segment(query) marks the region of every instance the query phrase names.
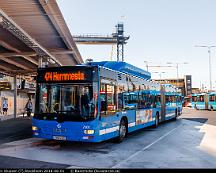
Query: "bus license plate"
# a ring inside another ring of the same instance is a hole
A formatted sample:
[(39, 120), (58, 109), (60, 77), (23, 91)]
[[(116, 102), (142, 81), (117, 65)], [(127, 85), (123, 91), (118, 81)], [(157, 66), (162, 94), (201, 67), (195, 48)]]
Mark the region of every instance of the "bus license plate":
[(53, 139), (58, 140), (66, 140), (66, 137), (62, 136), (53, 136)]

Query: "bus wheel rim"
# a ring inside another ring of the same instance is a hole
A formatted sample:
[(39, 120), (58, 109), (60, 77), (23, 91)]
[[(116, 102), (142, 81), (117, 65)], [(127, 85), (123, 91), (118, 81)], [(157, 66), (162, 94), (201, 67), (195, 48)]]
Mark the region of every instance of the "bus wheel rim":
[(126, 126), (123, 124), (121, 124), (120, 129), (120, 138), (124, 138), (126, 134)]

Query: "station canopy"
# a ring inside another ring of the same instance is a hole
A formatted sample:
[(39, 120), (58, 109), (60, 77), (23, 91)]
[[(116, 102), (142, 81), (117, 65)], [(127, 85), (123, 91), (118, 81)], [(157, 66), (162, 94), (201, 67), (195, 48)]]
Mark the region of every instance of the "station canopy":
[(34, 73), (42, 62), (42, 61), (46, 62), (48, 66), (60, 66), (81, 64), (83, 61), (75, 43), (63, 17), (56, 0), (0, 0), (0, 72), (13, 75), (16, 74), (21, 74)]

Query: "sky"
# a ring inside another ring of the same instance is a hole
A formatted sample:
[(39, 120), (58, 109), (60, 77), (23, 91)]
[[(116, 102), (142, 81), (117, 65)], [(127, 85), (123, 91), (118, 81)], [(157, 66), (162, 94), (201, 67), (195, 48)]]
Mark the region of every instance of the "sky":
[[(199, 87), (203, 86), (209, 89), (209, 75), (209, 56), (207, 48), (194, 47), (195, 45), (216, 46), (216, 1), (214, 0), (57, 0), (58, 4), (72, 35), (94, 34), (109, 35), (115, 32), (115, 26), (119, 21), (124, 23), (125, 36), (131, 36), (125, 46), (125, 62), (146, 70), (146, 65), (144, 61), (148, 61), (149, 66), (172, 66), (166, 62), (171, 62), (174, 67), (148, 67), (153, 79), (166, 78), (177, 78), (177, 70), (176, 65), (178, 62), (179, 78), (183, 78), (184, 75), (192, 75), (192, 87)], [(76, 44), (84, 61), (90, 57), (95, 61), (111, 60), (112, 45), (80, 45)], [(216, 89), (216, 48), (211, 48), (211, 69), (213, 89)], [(116, 53), (112, 56), (112, 60), (116, 60)], [(116, 52), (116, 46), (114, 46), (114, 52)]]

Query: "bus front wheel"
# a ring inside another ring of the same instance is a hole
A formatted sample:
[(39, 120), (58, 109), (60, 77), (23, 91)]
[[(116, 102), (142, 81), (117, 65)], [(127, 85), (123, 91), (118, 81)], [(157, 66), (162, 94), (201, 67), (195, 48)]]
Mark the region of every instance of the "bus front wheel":
[(119, 127), (119, 135), (116, 141), (120, 143), (121, 142), (123, 141), (127, 134), (127, 124), (125, 119), (121, 119)]

